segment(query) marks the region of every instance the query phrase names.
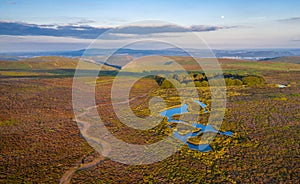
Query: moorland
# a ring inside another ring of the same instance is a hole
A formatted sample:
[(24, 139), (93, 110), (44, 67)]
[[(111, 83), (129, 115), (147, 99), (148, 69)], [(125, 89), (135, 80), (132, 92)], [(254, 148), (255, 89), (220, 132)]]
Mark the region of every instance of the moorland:
[[(212, 151), (202, 152), (190, 149), (187, 145), (182, 146), (175, 154), (159, 162), (147, 165), (129, 165), (118, 163), (104, 157), (93, 149), (82, 136), (74, 116), (72, 104), (72, 82), (78, 59), (58, 57), (52, 57), (33, 58), (17, 61), (0, 61), (0, 70), (0, 183), (155, 183), (298, 183), (300, 172), (300, 131), (300, 116), (299, 112), (300, 100), (300, 65), (296, 62), (284, 62), (268, 60), (264, 61), (237, 60), (231, 59), (218, 59), (224, 72), (226, 84), (226, 110), (220, 131), (231, 131), (233, 136), (216, 135), (210, 144)], [(170, 67), (170, 71), (155, 71), (160, 75), (141, 78), (135, 83), (130, 92), (130, 107), (138, 117), (145, 117), (149, 115), (148, 101), (155, 96), (161, 96), (169, 108), (182, 104), (177, 91), (163, 76), (169, 75), (187, 90), (187, 98), (190, 83), (195, 84), (201, 101), (207, 104), (208, 113), (201, 112), (173, 118), (186, 119), (196, 114), (198, 118), (198, 123), (206, 125), (210, 113), (211, 93), (207, 78), (199, 66), (189, 57), (169, 57), (188, 71), (193, 80), (186, 80), (179, 75), (171, 75), (177, 69)], [(148, 144), (161, 140), (172, 133), (173, 129), (168, 126), (168, 121), (164, 118), (159, 125), (149, 130), (137, 130), (129, 127), (120, 122), (114, 113), (110, 97), (112, 84), (120, 68), (109, 65), (104, 65), (95, 84), (91, 80), (88, 74), (100, 65), (86, 59), (84, 66), (86, 76), (82, 77), (86, 85), (94, 85), (96, 92), (97, 109), (107, 128), (114, 136), (127, 142), (137, 144)], [(124, 87), (141, 74), (149, 71), (136, 70), (123, 73), (122, 77)], [(279, 88), (280, 83), (287, 87)], [(176, 127), (180, 130), (187, 127)]]

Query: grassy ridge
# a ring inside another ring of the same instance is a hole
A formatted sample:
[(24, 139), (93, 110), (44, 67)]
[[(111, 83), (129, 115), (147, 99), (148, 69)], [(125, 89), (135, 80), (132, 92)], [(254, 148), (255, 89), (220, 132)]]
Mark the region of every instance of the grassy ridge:
[[(73, 76), (79, 62), (79, 59), (50, 56), (48, 57), (39, 57), (21, 60), (19, 61), (0, 61), (0, 77), (38, 77), (47, 76), (45, 77), (52, 76), (52, 77), (59, 76)], [(86, 61), (80, 61), (80, 69), (85, 70), (88, 75), (89, 72), (87, 71), (98, 70), (101, 65), (94, 63)], [(102, 65), (102, 70), (109, 71), (116, 71), (116, 68), (110, 66)]]
[[(33, 58), (17, 61), (0, 61), (0, 69), (9, 69), (38, 70), (60, 69), (76, 69), (79, 59), (68, 58), (52, 56), (47, 56), (49, 57), (39, 57)], [(84, 69), (89, 70), (93, 70), (99, 68), (99, 65), (95, 63), (85, 61), (81, 61), (81, 63)], [(115, 68), (108, 66), (103, 66), (103, 69), (108, 70), (116, 70)]]
[(286, 56), (284, 57), (279, 57), (268, 59), (270, 58), (266, 59), (260, 61), (268, 61), (277, 62), (292, 63), (300, 64), (300, 57), (298, 56)]
[(201, 64), (205, 64), (207, 70), (215, 70), (217, 69), (215, 64), (217, 60), (223, 71), (233, 71), (237, 70), (245, 72), (245, 71), (251, 74), (264, 70), (273, 71), (300, 71), (300, 65), (295, 62), (290, 63), (279, 59), (275, 61), (272, 60), (263, 62), (261, 61), (244, 60), (232, 59), (228, 59), (220, 58), (216, 60), (215, 58), (205, 58), (197, 59), (200, 64), (200, 66), (194, 58), (190, 57), (167, 56), (163, 57), (153, 56), (142, 58), (136, 60), (124, 68), (127, 70), (133, 72), (137, 72), (159, 70), (176, 71), (181, 70), (194, 71), (198, 71), (203, 70)]
[[(53, 75), (63, 75), (65, 74), (72, 75), (78, 64), (79, 59), (51, 56), (46, 57), (38, 57), (16, 61), (0, 61), (0, 75), (5, 76), (30, 76)], [(166, 57), (150, 56), (148, 57), (140, 58), (123, 67), (122, 71), (133, 73), (137, 73), (151, 71), (167, 71), (169, 72), (182, 70), (191, 71), (201, 71), (202, 69), (192, 57)], [(263, 70), (274, 71), (300, 71), (300, 64), (282, 62), (268, 61), (263, 62), (243, 60), (225, 59), (218, 59), (218, 61), (223, 71), (233, 73), (256, 74)], [(96, 64), (91, 61), (81, 61), (81, 69), (86, 70), (98, 70), (100, 65)], [(198, 60), (201, 63), (205, 63), (207, 66), (206, 70), (213, 70), (217, 69), (213, 61), (217, 59), (210, 58), (203, 58)], [(102, 65), (102, 70), (109, 71), (115, 71), (119, 69), (111, 66)], [(119, 62), (115, 61), (117, 63), (122, 63), (122, 57)], [(69, 73), (73, 70), (73, 72)]]

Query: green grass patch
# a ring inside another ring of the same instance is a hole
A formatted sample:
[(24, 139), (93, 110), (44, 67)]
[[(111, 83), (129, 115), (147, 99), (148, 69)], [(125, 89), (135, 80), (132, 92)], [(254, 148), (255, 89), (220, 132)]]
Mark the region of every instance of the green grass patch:
[(10, 126), (15, 124), (17, 122), (14, 120), (2, 120), (4, 121), (0, 121), (0, 126)]

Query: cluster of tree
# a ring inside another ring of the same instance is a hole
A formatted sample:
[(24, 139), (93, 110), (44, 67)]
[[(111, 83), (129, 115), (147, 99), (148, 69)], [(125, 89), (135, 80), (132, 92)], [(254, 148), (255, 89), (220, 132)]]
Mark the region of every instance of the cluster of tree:
[[(255, 75), (244, 75), (246, 76), (235, 74), (230, 74), (226, 73), (223, 75), (215, 75), (211, 77), (207, 77), (205, 73), (197, 73), (191, 72), (188, 74), (184, 73), (180, 74), (168, 74), (157, 75), (154, 77), (157, 83), (163, 88), (186, 87), (207, 87), (209, 86), (209, 82), (214, 84), (213, 85), (221, 85), (222, 85), (221, 80), (224, 75), (224, 77), (226, 86), (239, 86), (243, 85), (252, 86), (256, 86), (265, 84), (265, 80), (263, 77)], [(221, 82), (218, 84), (218, 80), (219, 81)]]
[(247, 77), (243, 77), (242, 82), (243, 80), (243, 84), (251, 86), (261, 85), (265, 84), (265, 79), (263, 77), (259, 76), (245, 76)]

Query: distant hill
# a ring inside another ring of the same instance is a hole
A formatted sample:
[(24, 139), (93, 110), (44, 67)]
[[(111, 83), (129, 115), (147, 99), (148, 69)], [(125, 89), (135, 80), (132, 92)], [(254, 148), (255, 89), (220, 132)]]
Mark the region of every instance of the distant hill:
[[(9, 69), (28, 70), (41, 70), (62, 69), (76, 69), (79, 59), (75, 59), (62, 57), (52, 56), (45, 56), (41, 57), (37, 57), (15, 61), (0, 61), (0, 69)], [(84, 61), (84, 69), (89, 70), (91, 70), (98, 69), (99, 65), (100, 64), (90, 62), (88, 61)], [(105, 70), (117, 70), (116, 68), (109, 66), (103, 66), (104, 71)]]
[(107, 66), (110, 66), (115, 68), (120, 69), (127, 64), (133, 60), (135, 59), (131, 56), (127, 55), (114, 55), (110, 57), (105, 61), (106, 58), (103, 56), (85, 56), (84, 59), (101, 64), (103, 64)]
[(3, 54), (0, 54), (0, 60), (11, 61), (15, 61), (20, 60), (20, 57), (16, 56), (7, 55)]
[(294, 56), (299, 54), (299, 50), (293, 50), (279, 49), (275, 49), (273, 50), (215, 50), (216, 57), (221, 58), (230, 58), (245, 59), (258, 60), (268, 58), (280, 57), (285, 56)]
[[(86, 57), (105, 56), (114, 53), (114, 55), (125, 55), (137, 58), (144, 56), (151, 56), (155, 55), (166, 56), (190, 56), (190, 54), (195, 55), (199, 55), (203, 54), (203, 50), (199, 49), (185, 48), (187, 49), (174, 48), (158, 49), (154, 50), (148, 49), (141, 50), (139, 49), (121, 48), (117, 50), (113, 49), (105, 49), (92, 48), (88, 49), (84, 49), (72, 51), (68, 51), (30, 52), (20, 52), (0, 53), (4, 58), (10, 58), (13, 60), (20, 58), (29, 58), (39, 56), (51, 56), (74, 57), (80, 57), (84, 55)], [(218, 58), (246, 59), (251, 60), (258, 60), (267, 58), (271, 58), (289, 56), (300, 56), (300, 49), (242, 49), (238, 50), (212, 50), (213, 54)]]
[[(147, 71), (177, 71), (181, 70), (192, 71), (203, 71), (203, 66), (206, 66), (205, 70), (210, 70), (212, 71), (218, 69), (216, 63), (216, 59), (212, 58), (206, 58), (196, 59), (200, 62), (200, 66), (193, 57), (171, 56), (164, 57), (156, 56), (148, 56), (141, 58), (135, 60), (129, 64), (123, 67), (124, 71), (138, 72)], [(232, 59), (224, 58), (217, 59), (219, 64), (224, 71), (233, 70), (248, 71), (269, 70), (286, 70), (290, 69), (300, 71), (300, 65), (294, 63), (272, 62), (263, 62), (251, 60)]]
[(281, 57), (271, 58), (260, 60), (261, 61), (266, 61), (277, 62), (292, 63), (300, 64), (300, 56), (284, 56), (286, 57)]
[[(109, 59), (107, 63), (103, 63), (103, 56), (91, 56), (83, 58), (82, 65), (84, 70), (98, 70), (102, 64), (102, 70), (111, 71), (115, 71), (121, 69), (124, 71), (136, 72), (151, 71), (176, 71), (180, 70), (193, 71), (201, 71), (203, 65), (199, 66), (197, 62), (192, 57), (172, 56), (166, 56), (162, 57), (158, 56), (149, 56), (136, 59), (127, 55), (119, 55)], [(16, 71), (18, 70), (34, 72), (45, 72), (56, 73), (71, 74), (76, 68), (80, 58), (73, 58), (53, 56), (44, 56), (42, 57), (37, 57), (25, 59), (17, 61), (0, 61), (0, 70), (2, 75), (8, 75), (7, 72)], [(220, 58), (217, 60), (224, 71), (243, 70), (243, 71), (274, 70), (291, 70), (300, 71), (300, 65), (298, 63), (300, 57), (285, 57), (281, 58), (277, 58), (261, 61)], [(213, 70), (217, 69), (213, 61), (215, 58), (201, 58), (200, 62), (206, 64), (206, 70)]]
[(190, 55), (180, 49), (173, 49), (151, 50), (140, 50), (124, 48), (118, 49), (102, 49), (93, 48), (89, 49), (84, 49), (72, 51), (64, 51), (34, 52), (20, 52), (2, 53), (1, 55), (8, 57), (9, 56), (13, 58), (14, 57), (26, 57), (47, 56), (52, 56), (73, 57), (80, 57), (84, 55), (85, 57), (98, 56), (106, 56), (112, 53), (115, 55), (129, 55), (134, 57), (138, 57), (154, 55), (159, 55), (180, 56), (188, 56)]

